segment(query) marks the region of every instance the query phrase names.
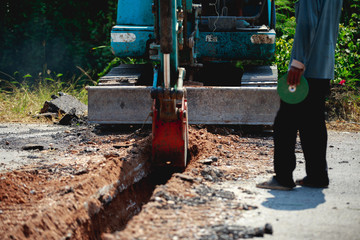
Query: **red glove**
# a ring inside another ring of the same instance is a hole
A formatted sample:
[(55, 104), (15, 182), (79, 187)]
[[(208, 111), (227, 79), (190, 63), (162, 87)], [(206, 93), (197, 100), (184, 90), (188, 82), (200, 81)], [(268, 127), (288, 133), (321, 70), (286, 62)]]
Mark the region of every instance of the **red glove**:
[(291, 86), (296, 86), (300, 84), (300, 80), (303, 73), (303, 69), (300, 69), (296, 67), (292, 66), (291, 65), (289, 72), (288, 71), (287, 83)]

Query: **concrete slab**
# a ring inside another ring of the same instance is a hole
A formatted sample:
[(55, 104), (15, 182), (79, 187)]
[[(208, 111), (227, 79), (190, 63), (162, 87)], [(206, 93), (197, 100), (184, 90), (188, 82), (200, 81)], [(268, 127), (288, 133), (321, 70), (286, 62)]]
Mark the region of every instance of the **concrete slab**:
[[(189, 124), (238, 124), (261, 125), (272, 125), (279, 106), (279, 98), (276, 91), (276, 87), (187, 87)], [(151, 110), (152, 100), (150, 94), (150, 87), (138, 86), (114, 86), (108, 87), (103, 86), (99, 87), (89, 87), (88, 90), (89, 99), (88, 104), (88, 111), (89, 121), (93, 123), (112, 124), (136, 124), (151, 123), (151, 118), (148, 117)]]
[[(218, 79), (219, 86), (209, 86), (197, 87), (187, 86), (188, 114), (190, 124), (233, 124), (256, 125), (272, 125), (277, 111), (279, 107), (280, 101), (276, 89), (278, 75), (276, 66), (258, 66), (247, 69), (244, 73), (241, 80), (241, 86), (220, 86), (225, 79)], [(151, 86), (107, 86), (93, 86), (88, 88), (88, 115), (90, 123), (111, 124), (141, 124), (145, 123), (150, 124), (152, 120), (149, 116), (153, 101), (150, 96)], [(109, 77), (129, 76), (118, 67), (109, 74)]]

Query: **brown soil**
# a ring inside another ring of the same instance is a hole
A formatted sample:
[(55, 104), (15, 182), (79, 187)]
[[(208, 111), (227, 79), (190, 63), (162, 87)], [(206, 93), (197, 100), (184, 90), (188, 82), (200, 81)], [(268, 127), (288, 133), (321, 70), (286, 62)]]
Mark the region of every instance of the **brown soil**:
[[(271, 137), (242, 136), (238, 133), (229, 133), (230, 128), (221, 128), (209, 129), (203, 128), (199, 129), (193, 128), (190, 131), (190, 146), (192, 159), (185, 171), (181, 174), (175, 174), (167, 183), (156, 188), (149, 202), (143, 208), (140, 214), (134, 217), (127, 225), (123, 231), (110, 234), (104, 234), (103, 239), (214, 239), (209, 229), (219, 227), (223, 230), (228, 228), (222, 225), (227, 220), (240, 218), (243, 212), (256, 209), (256, 206), (249, 206), (244, 202), (235, 198), (232, 192), (217, 188), (226, 182), (234, 183), (263, 174), (272, 172), (272, 164), (271, 157), (273, 153)], [(248, 238), (252, 237), (251, 232), (255, 231), (257, 236), (261, 236), (265, 233), (261, 229), (251, 228), (248, 232), (245, 227), (246, 234), (237, 236)], [(218, 159), (209, 164), (204, 159)], [(232, 239), (238, 239), (234, 234)]]
[[(0, 174), (0, 239), (22, 239), (26, 238), (37, 239), (57, 239), (69, 237), (77, 239), (84, 239), (83, 235), (92, 227), (92, 217), (101, 210), (101, 206), (112, 196), (116, 195), (117, 191), (127, 188), (148, 174), (150, 166), (149, 161), (150, 152), (149, 137), (142, 137), (132, 134), (119, 136), (115, 135), (101, 136), (95, 136), (90, 140), (77, 146), (69, 145), (67, 150), (63, 151), (49, 150), (42, 153), (50, 157), (54, 154), (63, 156), (63, 161), (54, 164), (50, 162), (42, 163), (32, 166), (27, 166), (15, 171)], [(97, 149), (93, 151), (83, 151), (88, 148)], [(137, 168), (140, 164), (145, 167)], [(136, 175), (138, 179), (130, 177)]]
[(330, 130), (339, 131), (356, 132), (360, 132), (360, 123), (354, 122), (348, 122), (339, 120), (337, 121), (331, 121), (327, 122), (327, 128)]
[[(30, 166), (25, 166), (20, 169), (0, 174), (0, 239), (144, 239), (200, 239), (209, 233), (209, 226), (215, 228), (225, 219), (241, 217), (242, 212), (257, 208), (233, 198), (231, 193), (218, 189), (219, 183), (240, 181), (262, 174), (272, 173), (273, 144), (271, 135), (265, 132), (258, 134), (247, 134), (241, 128), (192, 126), (190, 130), (189, 148), (191, 157), (190, 163), (183, 173), (173, 173), (167, 169), (154, 170), (150, 177), (145, 177), (150, 173), (151, 143), (150, 130), (135, 131), (131, 133), (121, 132), (115, 134), (107, 132), (93, 132), (87, 136), (87, 141), (76, 144), (69, 144), (65, 150), (44, 150), (43, 155), (50, 158), (54, 155), (60, 156), (64, 159), (53, 164), (50, 160)], [(76, 134), (76, 128), (72, 132)]]

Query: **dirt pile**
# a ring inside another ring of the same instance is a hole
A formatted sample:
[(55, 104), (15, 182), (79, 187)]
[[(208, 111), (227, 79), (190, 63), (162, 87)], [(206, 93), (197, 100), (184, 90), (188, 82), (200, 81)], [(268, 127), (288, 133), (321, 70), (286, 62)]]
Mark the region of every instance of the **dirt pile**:
[[(67, 134), (82, 137), (80, 142), (68, 142), (67, 148), (51, 149), (42, 152), (44, 160), (33, 165), (25, 166), (15, 171), (0, 173), (0, 239), (12, 239), (88, 239), (104, 237), (127, 239), (146, 237), (156, 239), (168, 239), (167, 236), (194, 237), (197, 231), (204, 233), (199, 237), (209, 234), (220, 234), (227, 230), (231, 234), (261, 234), (265, 234), (265, 227), (255, 231), (253, 228), (245, 230), (240, 226), (234, 226), (230, 224), (218, 226), (226, 218), (241, 217), (241, 212), (257, 208), (236, 199), (232, 193), (219, 188), (219, 184), (228, 181), (238, 181), (271, 171), (272, 139), (264, 133), (260, 136), (245, 136), (237, 129), (212, 127), (208, 128), (199, 126), (190, 128), (190, 138), (189, 147), (191, 158), (189, 165), (184, 172), (170, 175), (159, 181), (157, 173), (140, 182), (150, 172), (151, 138), (149, 130), (136, 131), (120, 130), (94, 130), (90, 133), (73, 129)], [(126, 225), (127, 221), (135, 214), (141, 212)], [(54, 155), (58, 157), (56, 161), (51, 160)], [(115, 232), (113, 235), (102, 235)], [(178, 230), (181, 224), (183, 230)], [(207, 223), (203, 224), (205, 218)]]
[[(242, 237), (246, 238), (262, 236), (267, 233), (272, 233), (271, 226), (253, 227), (234, 225), (236, 219), (241, 218), (243, 211), (255, 210), (257, 206), (250, 206), (236, 196), (233, 192), (222, 189), (222, 184), (226, 182), (237, 182), (267, 172), (271, 172), (271, 159), (272, 151), (271, 138), (266, 136), (258, 137), (244, 137), (233, 129), (229, 128), (217, 128), (213, 129), (192, 127), (190, 131), (190, 137), (189, 146), (192, 158), (186, 170), (180, 174), (176, 174), (164, 185), (158, 186), (151, 197), (150, 202), (143, 206), (143, 210), (129, 222), (124, 230), (111, 234), (103, 235), (104, 239), (236, 239)], [(239, 191), (247, 191), (240, 188)]]
[[(75, 143), (70, 141), (65, 149), (42, 151), (42, 155), (45, 159), (33, 165), (24, 166), (16, 171), (0, 173), (0, 239), (22, 239), (26, 238), (37, 239), (59, 239), (63, 237), (68, 237), (82, 239), (82, 234), (91, 228), (92, 217), (100, 211), (101, 207), (113, 198), (118, 192), (131, 186), (148, 174), (150, 170), (149, 157), (149, 137), (139, 137), (133, 134), (127, 134), (99, 136), (80, 131), (75, 128), (67, 134), (83, 135), (88, 140)], [(54, 155), (58, 157), (56, 161), (52, 159)]]

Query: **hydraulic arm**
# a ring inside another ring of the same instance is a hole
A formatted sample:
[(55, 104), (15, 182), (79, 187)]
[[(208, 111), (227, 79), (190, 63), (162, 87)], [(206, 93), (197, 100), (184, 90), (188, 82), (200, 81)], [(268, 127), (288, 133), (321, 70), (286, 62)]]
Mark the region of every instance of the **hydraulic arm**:
[[(158, 69), (154, 69), (153, 87), (151, 91), (151, 95), (153, 100), (152, 113), (152, 150), (153, 161), (158, 165), (170, 165), (176, 167), (186, 167), (188, 136), (188, 130), (187, 107), (186, 91), (183, 86), (185, 74), (185, 68), (178, 68), (178, 34), (179, 30), (178, 25), (182, 25), (182, 20), (178, 18), (178, 6), (175, 0), (160, 0), (155, 6), (160, 7), (155, 9), (160, 29), (160, 51), (161, 61), (160, 72), (161, 74), (159, 78)], [(160, 83), (159, 79), (160, 79), (164, 80)]]

